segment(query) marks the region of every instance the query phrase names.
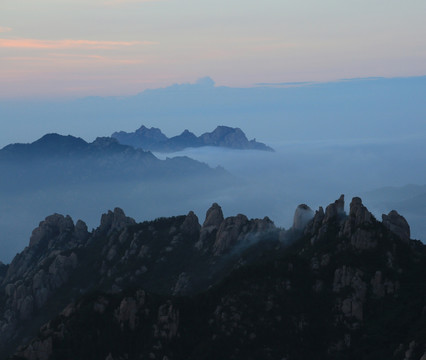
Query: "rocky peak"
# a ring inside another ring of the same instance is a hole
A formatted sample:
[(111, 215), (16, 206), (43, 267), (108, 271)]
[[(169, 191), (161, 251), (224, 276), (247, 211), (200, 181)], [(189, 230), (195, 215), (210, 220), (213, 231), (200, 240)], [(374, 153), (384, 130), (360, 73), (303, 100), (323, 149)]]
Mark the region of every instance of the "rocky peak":
[(223, 213), (221, 208), (217, 203), (213, 203), (212, 205), (207, 211), (205, 220), (203, 224), (203, 228), (210, 227), (219, 227), (224, 220), (224, 218)]
[(351, 202), (350, 207), (349, 218), (351, 222), (352, 222), (354, 226), (358, 226), (362, 224), (367, 224), (371, 223), (374, 218), (374, 217), (362, 203), (362, 199), (358, 197), (354, 197)]
[(338, 218), (344, 215), (344, 195), (342, 194), (338, 200), (331, 204), (326, 207), (325, 216), (323, 221), (325, 223), (331, 220), (331, 219)]
[(191, 234), (191, 235), (199, 233), (201, 227), (199, 223), (198, 217), (196, 215), (193, 211), (190, 211), (186, 217), (184, 221), (181, 226), (181, 230), (185, 233)]
[(314, 213), (313, 211), (308, 205), (304, 204), (299, 204), (295, 211), (292, 228), (295, 230), (303, 230), (306, 226), (309, 221), (314, 217)]
[(120, 231), (126, 226), (135, 224), (135, 220), (131, 218), (126, 216), (124, 212), (121, 208), (116, 207), (113, 212), (109, 210), (107, 214), (103, 214), (101, 218), (101, 223), (98, 229), (99, 232), (104, 233), (108, 235), (115, 231)]
[(248, 142), (247, 138), (241, 129), (237, 128), (233, 128), (225, 126), (218, 126), (214, 131), (210, 133), (206, 133), (200, 136), (202, 140), (206, 145), (218, 146), (235, 147), (237, 148), (242, 146)]
[(404, 217), (399, 214), (396, 210), (392, 210), (388, 215), (382, 214), (382, 221), (384, 226), (397, 235), (402, 239), (408, 241), (410, 238), (410, 227), (408, 223)]
[(82, 220), (78, 220), (75, 226), (71, 217), (58, 214), (53, 214), (40, 223), (39, 227), (33, 230), (30, 240), (29, 246), (22, 252), (15, 257), (9, 266), (8, 271), (3, 281), (5, 284), (23, 276), (30, 270), (43, 261), (61, 251), (75, 248), (86, 243), (90, 235), (87, 230), (86, 224)]
[(315, 213), (314, 217), (307, 224), (304, 232), (305, 234), (314, 236), (311, 240), (313, 242), (315, 239), (314, 234), (318, 233), (320, 228), (321, 228), (324, 218), (325, 214), (324, 213), (323, 207), (320, 206), (318, 210)]
[(340, 230), (340, 236), (344, 236), (350, 239), (352, 246), (358, 249), (366, 249), (374, 247), (377, 245), (377, 241), (372, 237), (370, 233), (363, 228), (364, 227), (373, 223), (374, 217), (362, 203), (362, 199), (358, 197), (354, 197), (350, 204), (350, 208), (349, 215)]
[(166, 135), (165, 136), (159, 128), (153, 128), (155, 127), (148, 128), (143, 125), (139, 128), (139, 129), (135, 131), (136, 134), (145, 137), (145, 138), (154, 140), (159, 141), (165, 141), (168, 139)]
[(247, 229), (245, 228), (248, 223), (248, 219), (245, 215), (239, 214), (237, 216), (229, 217), (224, 220), (221, 225), (217, 233), (216, 240), (213, 246), (213, 251), (215, 255), (219, 255), (226, 252), (229, 248), (237, 242), (242, 235), (245, 235)]
[(40, 222), (39, 227), (33, 230), (29, 243), (30, 247), (41, 245), (46, 241), (52, 242), (52, 238), (56, 240), (62, 238), (66, 235), (74, 231), (74, 224), (70, 216), (64, 216), (56, 213), (52, 215), (47, 217), (46, 217), (44, 221)]

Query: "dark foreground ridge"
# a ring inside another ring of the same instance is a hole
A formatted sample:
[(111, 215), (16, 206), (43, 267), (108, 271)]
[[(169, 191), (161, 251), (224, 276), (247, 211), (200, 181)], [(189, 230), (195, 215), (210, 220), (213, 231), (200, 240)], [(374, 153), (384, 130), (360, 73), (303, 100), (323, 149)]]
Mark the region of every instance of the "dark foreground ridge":
[(395, 210), (384, 216), (382, 222), (375, 219), (358, 198), (353, 198), (347, 215), (343, 197), (314, 213), (305, 203), (297, 208), (292, 229), (278, 229), (268, 218), (248, 220), (245, 215), (224, 218), (220, 206), (213, 204), (201, 226), (195, 213), (138, 224), (118, 209), (103, 215), (100, 226), (90, 233), (83, 222), (56, 214), (46, 218), (32, 234), (29, 246), (8, 265), (1, 266), (0, 332), (2, 359), (13, 353), (12, 359), (98, 359), (102, 360), (129, 359), (378, 359), (425, 359), (426, 246), (410, 238), (409, 225)]
[(206, 146), (222, 147), (236, 149), (245, 149), (269, 151), (275, 151), (266, 145), (255, 140), (248, 140), (242, 129), (223, 126), (218, 126), (214, 131), (205, 133), (198, 137), (188, 130), (183, 131), (180, 135), (169, 138), (165, 135), (157, 128), (148, 128), (142, 125), (139, 129), (132, 133), (128, 133), (122, 131), (112, 134), (113, 138), (117, 139), (120, 143), (132, 146), (146, 150), (169, 153), (179, 151), (188, 148), (194, 148)]

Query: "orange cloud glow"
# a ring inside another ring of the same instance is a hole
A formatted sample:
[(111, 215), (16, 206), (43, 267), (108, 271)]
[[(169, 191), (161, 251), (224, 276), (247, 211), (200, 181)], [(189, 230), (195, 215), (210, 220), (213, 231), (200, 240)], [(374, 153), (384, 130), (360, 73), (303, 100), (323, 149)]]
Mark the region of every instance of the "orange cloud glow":
[(157, 44), (156, 42), (146, 41), (103, 41), (81, 40), (73, 40), (69, 39), (61, 40), (46, 40), (30, 39), (20, 38), (18, 39), (0, 39), (0, 48), (9, 48), (54, 49), (70, 49), (74, 48), (97, 49), (112, 49), (118, 47), (126, 47), (140, 45), (152, 45)]

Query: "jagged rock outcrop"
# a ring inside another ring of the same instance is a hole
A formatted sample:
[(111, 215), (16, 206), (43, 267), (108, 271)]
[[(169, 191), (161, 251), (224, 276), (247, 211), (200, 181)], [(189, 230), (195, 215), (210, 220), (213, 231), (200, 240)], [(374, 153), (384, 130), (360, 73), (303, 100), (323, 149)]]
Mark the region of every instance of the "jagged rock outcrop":
[(247, 247), (257, 241), (261, 236), (275, 228), (274, 224), (269, 218), (249, 220), (245, 215), (239, 214), (234, 217), (229, 217), (224, 220), (218, 229), (215, 241), (212, 250), (215, 256), (219, 256), (227, 252), (236, 245), (241, 249), (242, 248)]
[(230, 251), (230, 249), (236, 246), (241, 250), (255, 242), (270, 231), (276, 229), (273, 223), (269, 218), (249, 220), (245, 215), (239, 214), (236, 216), (224, 218), (221, 207), (215, 202), (207, 211), (205, 220), (201, 229), (199, 239), (195, 245), (195, 247), (205, 253), (210, 252), (216, 256), (219, 256)]
[(388, 215), (382, 214), (382, 219), (383, 225), (402, 239), (406, 241), (410, 240), (410, 227), (405, 218), (399, 214), (396, 210), (392, 210)]
[(377, 246), (377, 239), (374, 233), (370, 231), (371, 226), (377, 222), (374, 217), (362, 203), (362, 201), (359, 197), (355, 197), (351, 200), (349, 215), (346, 215), (344, 211), (344, 195), (341, 195), (339, 199), (327, 206), (325, 214), (321, 206), (316, 212), (311, 221), (308, 222), (304, 230), (304, 234), (311, 236), (311, 243), (314, 243), (322, 238), (327, 231), (332, 227), (337, 233), (339, 238), (349, 238), (352, 246), (357, 249), (367, 249)]
[[(55, 291), (66, 283), (79, 262), (78, 257), (72, 249), (77, 249), (85, 245), (89, 237), (86, 224), (80, 220), (75, 225), (70, 216), (55, 214), (46, 218), (32, 233), (29, 246), (21, 253), (16, 256), (10, 264), (2, 282), (4, 290), (4, 296), (0, 301), (0, 348), (15, 335), (14, 332), (20, 322), (30, 319), (34, 313), (43, 307)], [(43, 344), (38, 348), (44, 348)]]
[(296, 209), (293, 220), (293, 224), (292, 228), (298, 231), (303, 230), (304, 230), (308, 222), (314, 217), (314, 213), (313, 211), (308, 205), (304, 204), (300, 204)]
[(339, 199), (334, 202), (334, 203), (330, 204), (326, 207), (325, 216), (323, 220), (323, 224), (328, 222), (332, 219), (337, 218), (344, 216), (344, 195), (341, 195)]
[(190, 211), (181, 226), (182, 233), (183, 232), (192, 235), (198, 235), (200, 231), (201, 227), (198, 218), (193, 211)]
[(54, 250), (61, 251), (76, 248), (85, 244), (89, 237), (86, 224), (80, 220), (75, 226), (70, 216), (55, 214), (46, 218), (32, 233), (29, 246), (21, 253), (16, 256), (11, 263), (2, 284), (8, 284), (18, 278), (25, 277), (31, 273), (37, 265), (42, 263), (42, 261), (48, 258)]
[(330, 226), (340, 226), (346, 215), (344, 211), (344, 195), (341, 195), (338, 200), (333, 203), (329, 204), (326, 208), (325, 213), (322, 207), (319, 207), (319, 210), (315, 212), (315, 214), (312, 219), (307, 223), (305, 228), (304, 233), (311, 236), (311, 244), (322, 238), (325, 233), (326, 233)]
[[(421, 243), (401, 238), (387, 226), (375, 220), (358, 197), (352, 200), (348, 216), (344, 212), (343, 196), (324, 211), (321, 207), (288, 247), (280, 241), (283, 230), (276, 229), (270, 218), (250, 219), (241, 214), (225, 218), (219, 205), (214, 203), (208, 211), (202, 227), (193, 211), (186, 215), (137, 223), (118, 209), (103, 215), (100, 227), (88, 236), (84, 223), (72, 225), (66, 217), (53, 216), (36, 231), (31, 245), (23, 252), (41, 247), (48, 250), (46, 255), (34, 252), (41, 260), (17, 278), (3, 286), (0, 307), (0, 338), (4, 344), (10, 339), (3, 334), (18, 334), (24, 319), (34, 322), (34, 310), (41, 316), (50, 298), (59, 303), (64, 297), (72, 303), (62, 302), (62, 312), (40, 329), (38, 335), (18, 351), (15, 359), (40, 359), (59, 358), (65, 348), (68, 357), (89, 360), (148, 358), (184, 360), (204, 358), (211, 360), (227, 357), (238, 359), (257, 358), (265, 359), (334, 358), (360, 358), (366, 352), (381, 358), (403, 358), (406, 351), (410, 358), (420, 358), (424, 353), (424, 318), (423, 296), (426, 291), (426, 247)], [(62, 251), (57, 246), (69, 243), (75, 246)], [(206, 241), (201, 242), (203, 229), (207, 235)], [(309, 210), (304, 204), (299, 210)]]
[(374, 217), (362, 203), (362, 200), (358, 197), (354, 197), (351, 202), (349, 215), (345, 222), (340, 234), (349, 238), (353, 246), (358, 249), (368, 249), (377, 246), (377, 240), (369, 230), (368, 232), (368, 227), (372, 225), (376, 220)]
[(200, 233), (200, 237), (198, 241), (195, 245), (196, 248), (204, 252), (208, 251), (208, 250), (212, 245), (214, 241), (216, 234), (217, 230), (224, 220), (223, 213), (221, 207), (217, 203), (213, 203), (211, 207), (207, 210), (205, 220), (203, 223)]
[(374, 219), (374, 217), (362, 203), (362, 200), (358, 197), (354, 197), (351, 202), (349, 216), (346, 222), (344, 231), (345, 235), (349, 234), (351, 231), (357, 227), (362, 226), (368, 225), (372, 223)]
[(131, 218), (126, 216), (123, 210), (119, 208), (115, 208), (113, 212), (108, 210), (108, 213), (102, 215), (101, 219), (101, 223), (97, 231), (104, 234), (109, 235), (114, 232), (118, 232), (124, 228), (129, 225), (135, 225), (135, 220)]
[(205, 220), (203, 224), (203, 229), (210, 227), (216, 227), (216, 228), (220, 226), (224, 219), (223, 213), (221, 208), (217, 203), (213, 203), (212, 205), (207, 211)]

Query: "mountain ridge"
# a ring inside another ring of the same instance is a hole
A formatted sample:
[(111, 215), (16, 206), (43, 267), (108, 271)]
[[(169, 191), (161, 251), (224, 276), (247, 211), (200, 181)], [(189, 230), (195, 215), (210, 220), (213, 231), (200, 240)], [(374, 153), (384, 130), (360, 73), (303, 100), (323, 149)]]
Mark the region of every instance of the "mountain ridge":
[(165, 135), (157, 128), (148, 128), (143, 125), (133, 133), (129, 133), (122, 131), (113, 133), (112, 137), (116, 139), (123, 144), (129, 145), (146, 150), (161, 152), (175, 152), (190, 148), (207, 146), (224, 147), (243, 150), (247, 149), (267, 151), (275, 151), (266, 145), (255, 140), (248, 140), (243, 131), (239, 128), (234, 128), (226, 126), (217, 126), (216, 129), (209, 133), (204, 133), (198, 137), (190, 131), (186, 129), (179, 135), (169, 138)]
[[(224, 358), (247, 359), (305, 359), (313, 357), (320, 359), (373, 359), (381, 358), (418, 359), (424, 354), (423, 308), (425, 303), (426, 246), (409, 238), (409, 227), (404, 218), (395, 211), (383, 216), (382, 222), (375, 219), (358, 197), (353, 198), (347, 215), (344, 209), (344, 196), (315, 212), (303, 203), (296, 209), (293, 227), (288, 230), (276, 228), (268, 218), (248, 220), (243, 214), (224, 218), (221, 207), (215, 203), (208, 209), (203, 225), (192, 211), (185, 216), (159, 219), (138, 224), (119, 208), (102, 215), (100, 227), (89, 233), (82, 222), (73, 223), (70, 218), (58, 214), (47, 218), (33, 233), (29, 247), (1, 271), (2, 277), (0, 308), (4, 317), (1, 323), (3, 345), (14, 341), (5, 339), (14, 325), (15, 347), (23, 340), (22, 327), (29, 318), (33, 324), (46, 322), (32, 341), (26, 340), (12, 358), (17, 359), (54, 359), (69, 358), (109, 360), (149, 358), (172, 359)], [(46, 306), (56, 310), (46, 315)], [(38, 314), (38, 323), (31, 317)]]

